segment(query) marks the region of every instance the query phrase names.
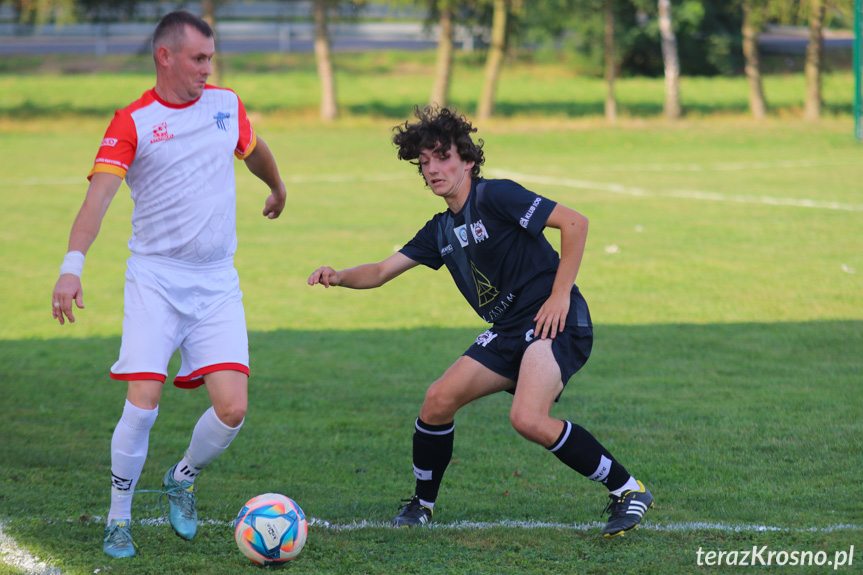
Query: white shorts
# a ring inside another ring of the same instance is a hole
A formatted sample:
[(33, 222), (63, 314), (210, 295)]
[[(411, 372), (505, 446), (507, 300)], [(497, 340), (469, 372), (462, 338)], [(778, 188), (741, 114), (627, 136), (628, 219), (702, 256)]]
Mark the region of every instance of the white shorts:
[(196, 388), (204, 383), (203, 376), (217, 371), (234, 370), (249, 374), (248, 338), (238, 274), (231, 259), (205, 264), (190, 264), (156, 256), (133, 256), (127, 262), (123, 332), (119, 359), (111, 368), (110, 378), (121, 380), (166, 380), (169, 360), (176, 350), (180, 350), (182, 363), (174, 382), (175, 387)]

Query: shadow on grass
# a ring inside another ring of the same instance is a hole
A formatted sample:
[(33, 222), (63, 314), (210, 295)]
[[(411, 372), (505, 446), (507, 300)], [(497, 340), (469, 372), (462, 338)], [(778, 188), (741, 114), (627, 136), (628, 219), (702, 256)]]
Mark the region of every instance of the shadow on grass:
[[(765, 324), (597, 326), (593, 358), (571, 381), (552, 415), (577, 421), (592, 431), (627, 467), (650, 485), (658, 502), (648, 519), (657, 525), (715, 522), (731, 525), (778, 525), (806, 530), (861, 522), (862, 499), (835, 495), (853, 492), (863, 460), (863, 403), (858, 392), (863, 365), (863, 320)], [(250, 495), (276, 490), (294, 497), (311, 517), (347, 524), (360, 518), (382, 523), (412, 486), (410, 451), (412, 426), (427, 387), (483, 330), (471, 329), (252, 332), (250, 336), (252, 371), (249, 412), (243, 430), (227, 453), (213, 462), (199, 482), (199, 515), (207, 519), (193, 545), (175, 538), (166, 526), (136, 527), (146, 548), (127, 572), (163, 572), (160, 558), (170, 554), (177, 573), (235, 573), (252, 567), (239, 559), (226, 524)], [(0, 354), (0, 519), (33, 551), (62, 562), (64, 573), (90, 573), (106, 563), (97, 544), (108, 500), (110, 438), (123, 406), (125, 386), (106, 377), (120, 345), (115, 338), (1, 341)], [(597, 521), (603, 490), (563, 468), (555, 458), (518, 437), (508, 424), (509, 395), (500, 393), (467, 406), (458, 414), (455, 452), (435, 515), (441, 522), (524, 520), (577, 524)], [(346, 573), (362, 559), (343, 555), (361, 539), (364, 555), (378, 548), (394, 562), (412, 565), (425, 537), (438, 538), (463, 560), (475, 561), (471, 539), (482, 539), (480, 546), (522, 541), (528, 553), (537, 539), (547, 543), (560, 529), (531, 533), (511, 527), (454, 534), (448, 530), (404, 535), (398, 530), (329, 531), (318, 526), (296, 570)], [(183, 454), (195, 419), (210, 405), (204, 390), (185, 391), (166, 386), (139, 489), (157, 488), (164, 470)], [(575, 544), (585, 546), (584, 557), (607, 553), (587, 542), (602, 539), (592, 529), (561, 534), (560, 554)], [(164, 517), (154, 497), (135, 497), (135, 518)], [(637, 538), (647, 550), (655, 542), (665, 553), (678, 535), (646, 531)], [(681, 534), (689, 540), (683, 547), (694, 550), (707, 535)], [(547, 568), (524, 572), (560, 572), (558, 552)], [(840, 533), (827, 543), (816, 533), (818, 548), (851, 538)], [(392, 564), (374, 572), (393, 572)], [(679, 565), (664, 572), (684, 572)]]
[[(541, 116), (572, 119), (598, 117), (604, 116), (604, 103), (562, 102), (522, 103), (502, 102), (495, 105), (495, 116), (503, 118)], [(17, 120), (38, 119), (54, 116), (79, 116), (93, 118), (110, 118), (119, 106), (89, 106), (68, 104), (44, 105), (27, 102), (17, 105), (5, 105), (0, 101), (0, 117), (13, 118)], [(373, 101), (365, 103), (342, 106), (343, 111), (352, 116), (365, 116), (401, 120), (412, 114), (413, 103), (396, 104), (382, 101)], [(699, 116), (748, 114), (748, 105), (743, 101), (724, 105), (691, 103), (683, 104), (683, 115), (692, 114)], [(662, 103), (642, 102), (638, 103), (618, 103), (619, 116), (643, 119), (662, 117), (663, 111)], [(317, 108), (299, 109), (273, 105), (254, 108), (249, 108), (249, 112), (266, 113), (292, 112), (314, 114)], [(800, 116), (800, 106), (769, 106), (767, 114), (782, 117)], [(851, 115), (854, 107), (850, 104), (833, 104), (825, 102), (822, 110), (829, 115)], [(475, 113), (477, 106), (476, 102), (454, 100), (451, 105), (468, 113)]]

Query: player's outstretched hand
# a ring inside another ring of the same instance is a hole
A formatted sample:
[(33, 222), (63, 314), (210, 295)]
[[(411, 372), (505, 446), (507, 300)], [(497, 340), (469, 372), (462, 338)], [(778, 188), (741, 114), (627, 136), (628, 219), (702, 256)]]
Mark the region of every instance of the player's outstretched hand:
[(319, 268), (312, 273), (308, 279), (308, 284), (311, 286), (318, 284), (322, 284), (326, 288), (339, 285), (341, 277), (333, 268), (326, 266)]
[(64, 315), (71, 323), (75, 323), (75, 318), (71, 308), (73, 300), (79, 309), (84, 309), (82, 288), (80, 278), (73, 274), (64, 274), (59, 277), (52, 295), (52, 306), (53, 318), (58, 320), (62, 326), (65, 322)]

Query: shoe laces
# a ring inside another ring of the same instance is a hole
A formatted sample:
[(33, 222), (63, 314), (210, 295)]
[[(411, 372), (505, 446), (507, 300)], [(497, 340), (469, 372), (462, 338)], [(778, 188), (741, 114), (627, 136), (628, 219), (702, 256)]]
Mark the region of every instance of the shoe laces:
[(193, 483), (188, 488), (184, 488), (181, 484), (176, 484), (169, 487), (160, 494), (160, 508), (163, 495), (167, 496), (172, 503), (179, 506), (183, 517), (187, 519), (192, 519), (195, 513), (196, 505), (194, 494), (197, 490)]
[(399, 506), (399, 510), (406, 508), (411, 508), (415, 505), (418, 509), (422, 507), (419, 501), (419, 497), (415, 495), (411, 498), (405, 499), (400, 499), (404, 504)]
[(600, 518), (608, 514), (612, 519), (617, 515), (621, 514), (624, 507), (624, 497), (618, 497), (613, 495), (609, 495), (609, 500), (604, 510), (600, 514)]
[(129, 525), (124, 523), (115, 523), (110, 529), (103, 541), (111, 548), (127, 548), (129, 545), (136, 546), (132, 538)]

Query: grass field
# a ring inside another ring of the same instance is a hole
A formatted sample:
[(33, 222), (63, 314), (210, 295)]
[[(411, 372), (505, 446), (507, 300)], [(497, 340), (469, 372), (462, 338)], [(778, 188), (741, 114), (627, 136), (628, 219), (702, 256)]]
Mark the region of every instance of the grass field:
[[(513, 69), (502, 81), (503, 117), (479, 126), (487, 154), (486, 176), (512, 178), (589, 216), (592, 230), (578, 283), (588, 300), (597, 329), (593, 358), (572, 380), (553, 414), (588, 427), (657, 497), (641, 531), (610, 542), (599, 536), (605, 489), (577, 476), (540, 448), (521, 440), (508, 424), (509, 395), (493, 396), (464, 409), (457, 418), (455, 451), (430, 530), (393, 530), (386, 525), (413, 486), (409, 439), (426, 387), (486, 328), (458, 295), (446, 273), (418, 268), (377, 291), (310, 289), (304, 280), (318, 264), (339, 267), (385, 258), (444, 205), (425, 191), (413, 166), (396, 162), (389, 129), (425, 98), (428, 57), (418, 69), (359, 59), (339, 77), (348, 117), (330, 126), (314, 120), (315, 88), (303, 74), (235, 73), (235, 87), (247, 102), (259, 133), (276, 153), (289, 189), (289, 206), (277, 222), (260, 217), (265, 191), (238, 165), (238, 267), (245, 296), (252, 360), (249, 415), (234, 445), (198, 479), (201, 528), (193, 543), (175, 538), (154, 495), (135, 498), (137, 559), (111, 562), (98, 545), (108, 504), (110, 439), (126, 390), (106, 377), (119, 349), (123, 282), (132, 204), (122, 187), (87, 258), (84, 275), (85, 305), (74, 325), (51, 324), (50, 295), (96, 148), (112, 112), (150, 86), (149, 76), (33, 75), (13, 70), (0, 77), (0, 274), (5, 301), (0, 314), (0, 527), (20, 548), (61, 573), (259, 573), (235, 548), (229, 523), (247, 498), (274, 490), (295, 498), (312, 521), (306, 548), (286, 573), (732, 573), (747, 568), (699, 565), (698, 552), (717, 551), (823, 552), (830, 565), (772, 567), (781, 573), (859, 573), (863, 562), (863, 501), (856, 495), (863, 461), (863, 209), (861, 148), (852, 138), (848, 77), (828, 78), (829, 114), (817, 124), (797, 120), (799, 77), (770, 77), (766, 89), (781, 101), (770, 120), (758, 124), (746, 118), (743, 80), (692, 81), (683, 95), (691, 103), (686, 120), (670, 125), (654, 117), (661, 108), (661, 80), (633, 80), (627, 115), (614, 127), (604, 123), (595, 84), (553, 67), (524, 94), (531, 67)], [(152, 490), (185, 448), (193, 423), (208, 404), (205, 393), (168, 388), (164, 395), (139, 488)], [(0, 541), (0, 574), (22, 574)], [(461, 85), (458, 98), (469, 111), (472, 87)], [(461, 80), (477, 83), (478, 70), (464, 67)], [(573, 105), (561, 91), (564, 86), (587, 103)], [(282, 89), (295, 96), (283, 107), (276, 98)]]

